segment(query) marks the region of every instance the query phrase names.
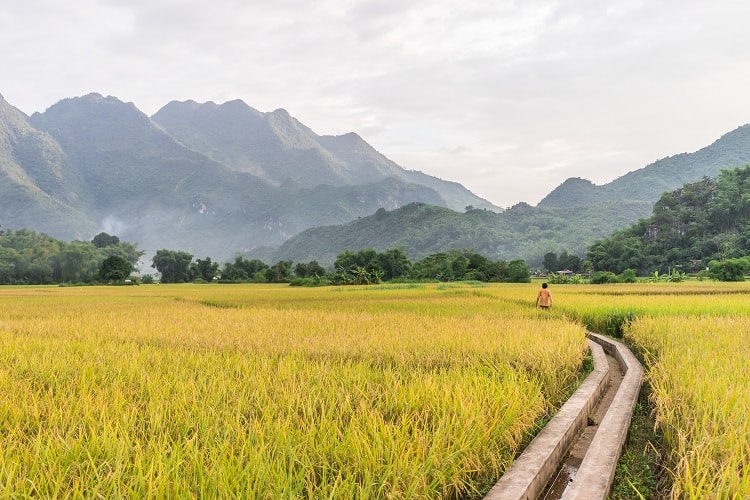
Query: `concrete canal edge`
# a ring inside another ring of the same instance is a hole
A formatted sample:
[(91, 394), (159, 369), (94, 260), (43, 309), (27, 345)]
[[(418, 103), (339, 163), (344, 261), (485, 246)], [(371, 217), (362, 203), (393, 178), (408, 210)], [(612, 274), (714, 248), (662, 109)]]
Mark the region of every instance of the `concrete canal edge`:
[(567, 499), (581, 499), (606, 498), (611, 488), (618, 460), (624, 448), (632, 416), (641, 388), (644, 368), (633, 354), (624, 344), (596, 334), (591, 334), (588, 336), (598, 343), (619, 362), (625, 372), (623, 380), (617, 393), (591, 442), (590, 446), (567, 495)]
[(594, 362), (594, 369), (581, 385), (487, 494), (484, 500), (515, 499), (535, 499), (540, 497), (574, 442), (586, 427), (589, 416), (609, 386), (611, 375), (605, 351), (616, 359), (626, 373), (606, 414), (599, 425), (583, 460), (566, 493), (565, 498), (604, 499), (610, 491), (617, 463), (623, 448), (643, 378), (643, 368), (628, 348), (621, 343), (603, 336), (589, 332), (589, 343)]

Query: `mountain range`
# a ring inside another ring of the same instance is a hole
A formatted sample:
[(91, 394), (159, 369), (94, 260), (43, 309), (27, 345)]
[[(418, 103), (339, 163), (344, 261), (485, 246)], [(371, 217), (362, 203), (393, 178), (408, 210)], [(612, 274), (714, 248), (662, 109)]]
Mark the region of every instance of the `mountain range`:
[(336, 136), (318, 135), (283, 109), (263, 113), (238, 100), (223, 103), (169, 102), (150, 118), (131, 103), (94, 93), (57, 102), (45, 111), (28, 116), (0, 97), (0, 226), (33, 229), (61, 239), (89, 239), (103, 231), (138, 244), (148, 259), (160, 248), (178, 249), (224, 261), (239, 253), (269, 261), (283, 260), (332, 262), (336, 255), (347, 249), (403, 247), (411, 259), (453, 248), (470, 248), (491, 258), (538, 260), (548, 251), (582, 254), (590, 243), (649, 215), (661, 193), (750, 162), (750, 125), (739, 127), (698, 152), (667, 157), (599, 187), (580, 177), (566, 180), (535, 207), (522, 203), (503, 211), (459, 184), (400, 167), (353, 133)]
[(381, 250), (400, 246), (412, 260), (450, 249), (471, 249), (490, 258), (506, 260), (521, 258), (533, 265), (540, 265), (545, 253), (565, 251), (572, 255), (585, 256), (587, 249), (595, 242), (650, 215), (661, 195), (706, 177), (713, 178), (722, 171), (750, 164), (750, 125), (744, 125), (724, 135), (712, 144), (692, 153), (684, 153), (662, 159), (600, 186), (580, 178), (568, 179), (550, 193), (535, 207), (520, 203), (500, 213), (482, 210), (467, 210), (465, 214), (417, 203), (389, 211), (382, 210), (368, 217), (344, 224), (312, 228), (290, 238), (277, 248), (256, 249), (252, 255), (271, 262), (280, 260), (307, 261), (314, 258), (324, 262), (331, 262), (346, 249), (369, 248)]
[(27, 116), (0, 97), (0, 224), (9, 228), (29, 228), (63, 239), (90, 239), (101, 230), (138, 243), (149, 255), (159, 248), (173, 248), (225, 260), (237, 253), (261, 246), (276, 245), (305, 229), (321, 225), (347, 222), (382, 208), (394, 209), (415, 201), (460, 210), (469, 205), (494, 210), (502, 210), (455, 183), (403, 168), (386, 158), (353, 132), (340, 136), (319, 136), (282, 109), (265, 114), (238, 100), (222, 103), (170, 102), (150, 118), (131, 103), (94, 93), (60, 101), (43, 112)]

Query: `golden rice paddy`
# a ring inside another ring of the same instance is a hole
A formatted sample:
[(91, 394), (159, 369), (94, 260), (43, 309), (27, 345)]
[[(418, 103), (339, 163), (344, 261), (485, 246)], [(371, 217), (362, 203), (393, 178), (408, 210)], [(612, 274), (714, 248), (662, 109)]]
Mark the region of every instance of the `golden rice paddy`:
[(399, 498), (482, 497), (536, 431), (577, 385), (586, 352), (585, 327), (621, 335), (645, 361), (656, 421), (667, 443), (666, 465), (674, 498), (750, 498), (750, 366), (750, 284), (690, 283), (597, 286), (553, 285), (554, 309), (546, 313), (532, 308), (538, 285), (409, 285), (307, 289), (266, 285), (195, 285), (120, 287), (0, 287), (0, 497), (107, 497)]
[[(566, 398), (576, 384), (587, 348), (582, 325), (551, 317), (532, 309), (533, 288), (437, 286), (304, 289), (281, 286), (158, 286), (61, 288), (0, 287), (0, 497), (244, 497), (248, 498), (341, 497), (425, 498), (481, 496), (505, 470), (541, 420)], [(513, 301), (523, 295), (530, 305), (522, 309)]]

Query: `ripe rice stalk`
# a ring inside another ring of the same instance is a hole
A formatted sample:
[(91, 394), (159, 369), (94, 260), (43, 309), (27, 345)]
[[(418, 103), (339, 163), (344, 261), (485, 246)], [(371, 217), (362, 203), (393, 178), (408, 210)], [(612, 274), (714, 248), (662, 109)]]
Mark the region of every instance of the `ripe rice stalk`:
[(301, 289), (273, 286), (160, 286), (117, 288), (4, 288), (0, 290), (0, 381), (5, 389), (0, 398), (0, 496), (211, 496), (228, 493), (256, 497), (460, 497), (481, 495), (507, 468), (540, 419), (560, 404), (575, 386), (586, 349), (583, 327), (563, 318), (539, 315), (533, 308), (518, 308), (517, 297), (534, 292), (528, 287)]
[(648, 376), (653, 392), (652, 396), (656, 411), (656, 423), (662, 430), (671, 451), (669, 457), (670, 467), (673, 472), (673, 497), (703, 498), (707, 496), (738, 498), (750, 497), (750, 427), (750, 382), (745, 375), (750, 368), (750, 350), (745, 333), (750, 330), (750, 316), (701, 316), (695, 317), (642, 318), (632, 324), (627, 335), (643, 352), (648, 352), (651, 366)]

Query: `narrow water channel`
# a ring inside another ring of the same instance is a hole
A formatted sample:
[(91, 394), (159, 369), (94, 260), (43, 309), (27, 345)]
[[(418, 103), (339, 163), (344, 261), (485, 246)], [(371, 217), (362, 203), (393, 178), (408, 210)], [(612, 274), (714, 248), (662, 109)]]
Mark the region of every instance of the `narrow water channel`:
[(551, 480), (541, 498), (547, 500), (564, 499), (568, 489), (574, 478), (601, 421), (611, 404), (624, 377), (624, 372), (616, 358), (608, 354), (606, 356), (611, 376), (609, 386), (588, 419), (588, 424), (581, 432), (568, 453), (562, 461), (558, 470)]

